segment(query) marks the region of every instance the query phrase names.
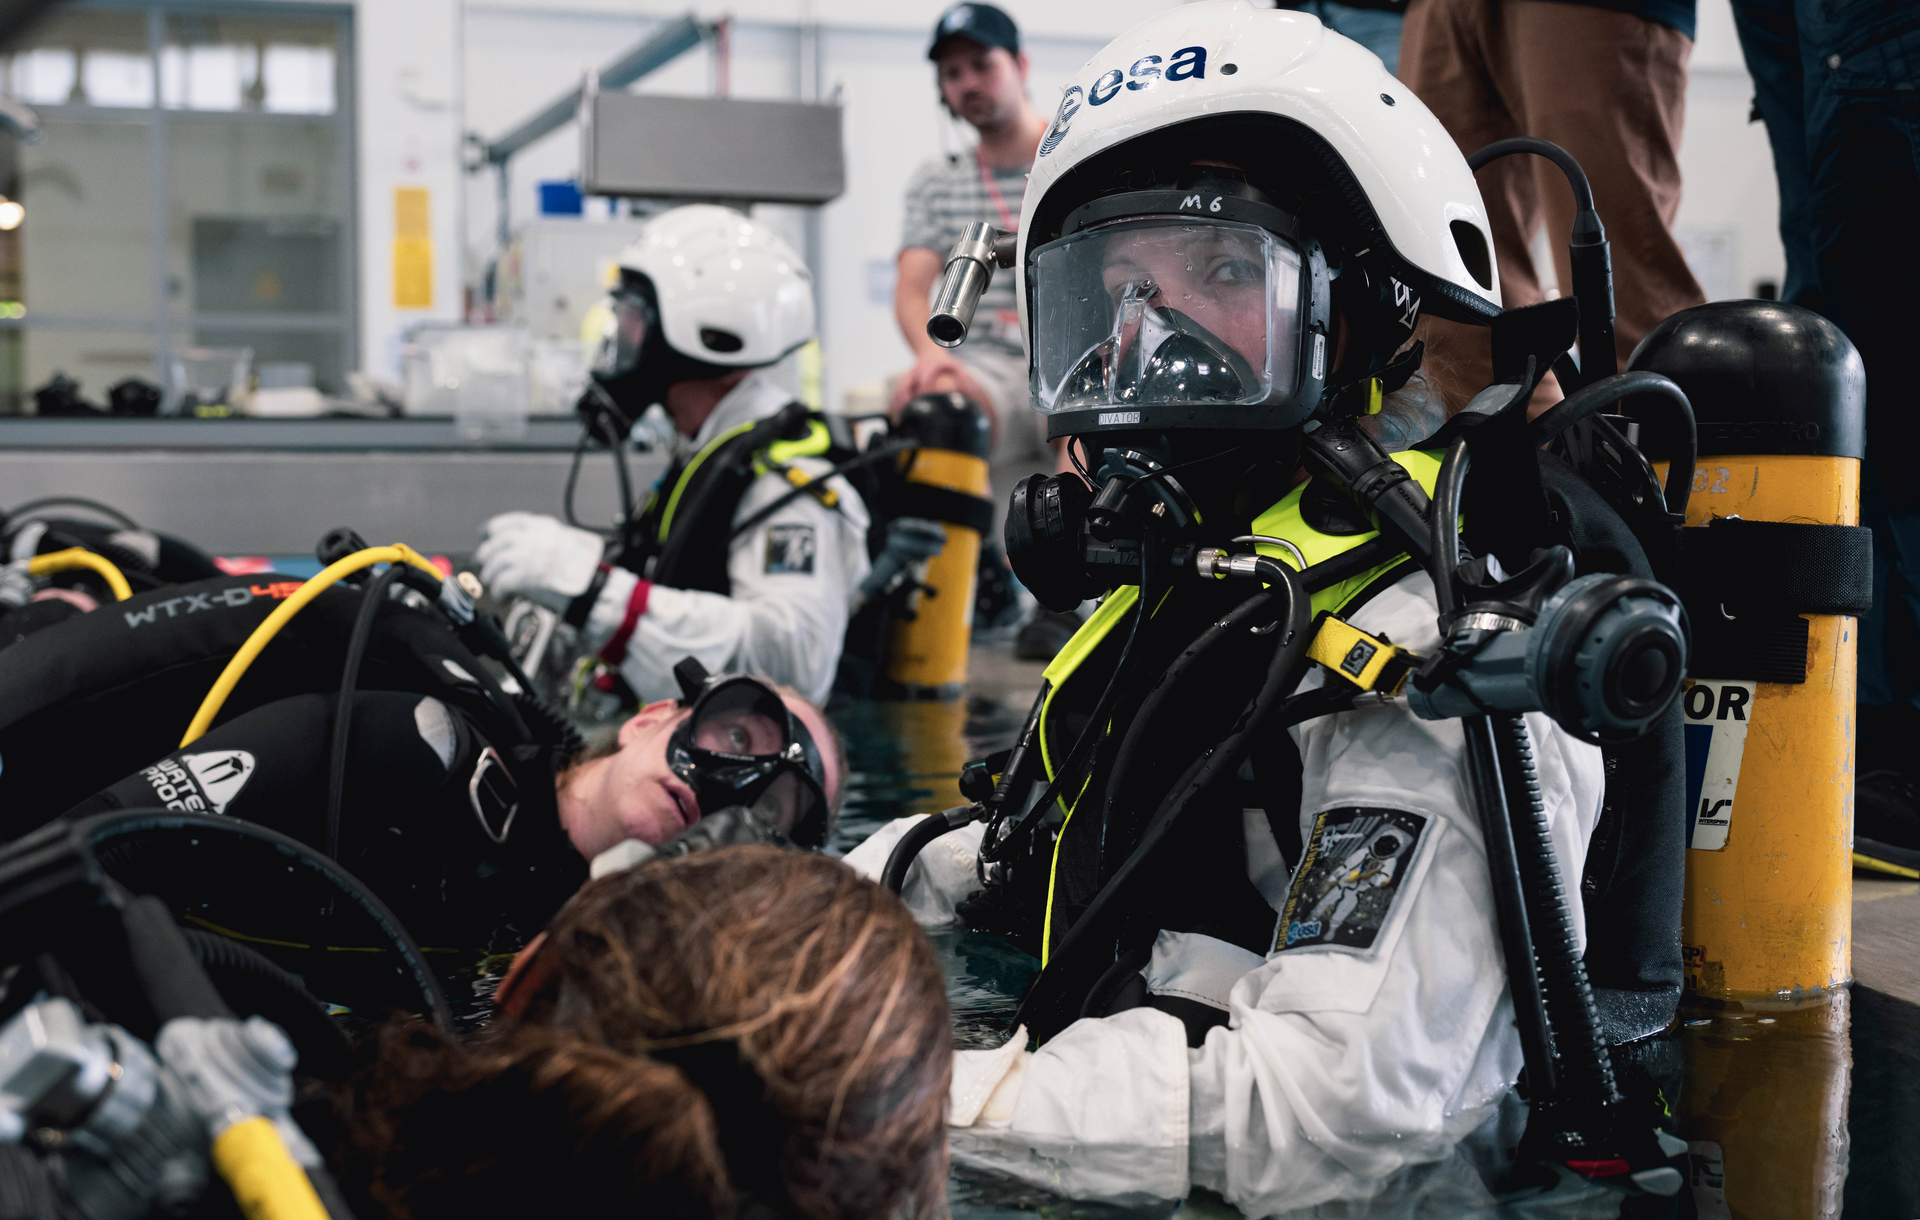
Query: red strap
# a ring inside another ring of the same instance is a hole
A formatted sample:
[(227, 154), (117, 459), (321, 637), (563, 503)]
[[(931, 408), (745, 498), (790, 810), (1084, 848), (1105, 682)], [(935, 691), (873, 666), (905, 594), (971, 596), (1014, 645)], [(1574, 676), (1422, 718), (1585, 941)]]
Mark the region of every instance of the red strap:
[(1017, 221), (985, 164), (977, 146), (975, 147), (975, 158), (981, 179), (1002, 220), (1005, 229), (1011, 231), (1017, 228)]
[(652, 582), (642, 579), (637, 581), (629, 599), (621, 625), (613, 634), (600, 652), (601, 659), (607, 663), (616, 666), (623, 663), (627, 655), (627, 645), (647, 607)]

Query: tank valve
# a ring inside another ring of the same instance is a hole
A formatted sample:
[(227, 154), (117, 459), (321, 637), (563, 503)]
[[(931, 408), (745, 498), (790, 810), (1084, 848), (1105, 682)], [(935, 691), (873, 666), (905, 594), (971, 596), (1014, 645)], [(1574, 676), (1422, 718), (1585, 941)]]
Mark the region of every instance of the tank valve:
[(965, 340), (980, 298), (991, 282), (995, 269), (1011, 267), (1015, 258), (1016, 234), (999, 230), (983, 220), (968, 224), (950, 253), (941, 282), (934, 298), (927, 325), (928, 336), (941, 347), (956, 347)]

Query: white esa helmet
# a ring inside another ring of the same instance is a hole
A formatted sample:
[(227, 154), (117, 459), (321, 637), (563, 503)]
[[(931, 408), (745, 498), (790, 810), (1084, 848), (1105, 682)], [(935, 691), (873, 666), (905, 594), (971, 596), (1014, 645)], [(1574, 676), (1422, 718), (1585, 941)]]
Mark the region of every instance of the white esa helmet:
[(674, 382), (773, 364), (806, 342), (814, 334), (815, 310), (811, 277), (803, 260), (776, 231), (731, 208), (703, 204), (678, 207), (654, 217), (619, 259), (620, 282), (611, 291), (612, 313), (594, 367), (595, 378), (612, 393), (643, 408)]
[[(1312, 417), (1333, 390), (1385, 367), (1423, 313), (1482, 323), (1501, 310), (1489, 222), (1471, 170), (1442, 123), (1372, 54), (1304, 13), (1257, 8), (1246, 0), (1205, 0), (1175, 7), (1119, 36), (1072, 77), (1038, 152), (1022, 210), (1016, 271), (1021, 318), (1029, 343), (1034, 402), (1055, 436), (1114, 428), (1292, 429)], [(1339, 317), (1347, 318), (1345, 363), (1333, 369)]]

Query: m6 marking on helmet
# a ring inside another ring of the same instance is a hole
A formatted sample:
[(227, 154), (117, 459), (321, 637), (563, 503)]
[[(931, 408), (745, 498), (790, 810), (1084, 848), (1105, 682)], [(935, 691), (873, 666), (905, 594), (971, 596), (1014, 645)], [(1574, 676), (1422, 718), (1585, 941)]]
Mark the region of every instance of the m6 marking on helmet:
[(1206, 48), (1196, 45), (1181, 48), (1173, 52), (1162, 69), (1160, 55), (1141, 56), (1125, 71), (1115, 67), (1100, 73), (1086, 91), (1079, 85), (1070, 86), (1064, 93), (1053, 123), (1039, 147), (1038, 156), (1045, 157), (1057, 148), (1069, 132), (1072, 121), (1082, 104), (1103, 105), (1123, 93), (1150, 89), (1159, 79), (1169, 82), (1204, 79), (1207, 55)]

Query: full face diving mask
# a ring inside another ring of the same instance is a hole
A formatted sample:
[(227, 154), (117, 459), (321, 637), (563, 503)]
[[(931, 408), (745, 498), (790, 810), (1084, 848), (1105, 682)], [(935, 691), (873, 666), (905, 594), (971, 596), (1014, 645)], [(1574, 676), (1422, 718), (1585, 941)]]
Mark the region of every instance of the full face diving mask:
[(1077, 408), (1199, 404), (1252, 406), (1283, 400), (1293, 394), (1301, 347), (1302, 283), (1300, 251), (1273, 233), (1251, 224), (1183, 217), (1142, 219), (1096, 226), (1042, 247), (1033, 257), (1035, 328), (1034, 392), (1042, 411), (1055, 412)]
[(703, 816), (734, 806), (750, 808), (758, 819), (782, 831), (795, 844), (813, 849), (825, 845), (831, 810), (825, 794), (825, 765), (811, 733), (774, 690), (751, 677), (709, 677), (699, 663), (688, 659), (674, 669), (692, 713), (671, 734), (666, 749), (670, 769), (693, 789)]

